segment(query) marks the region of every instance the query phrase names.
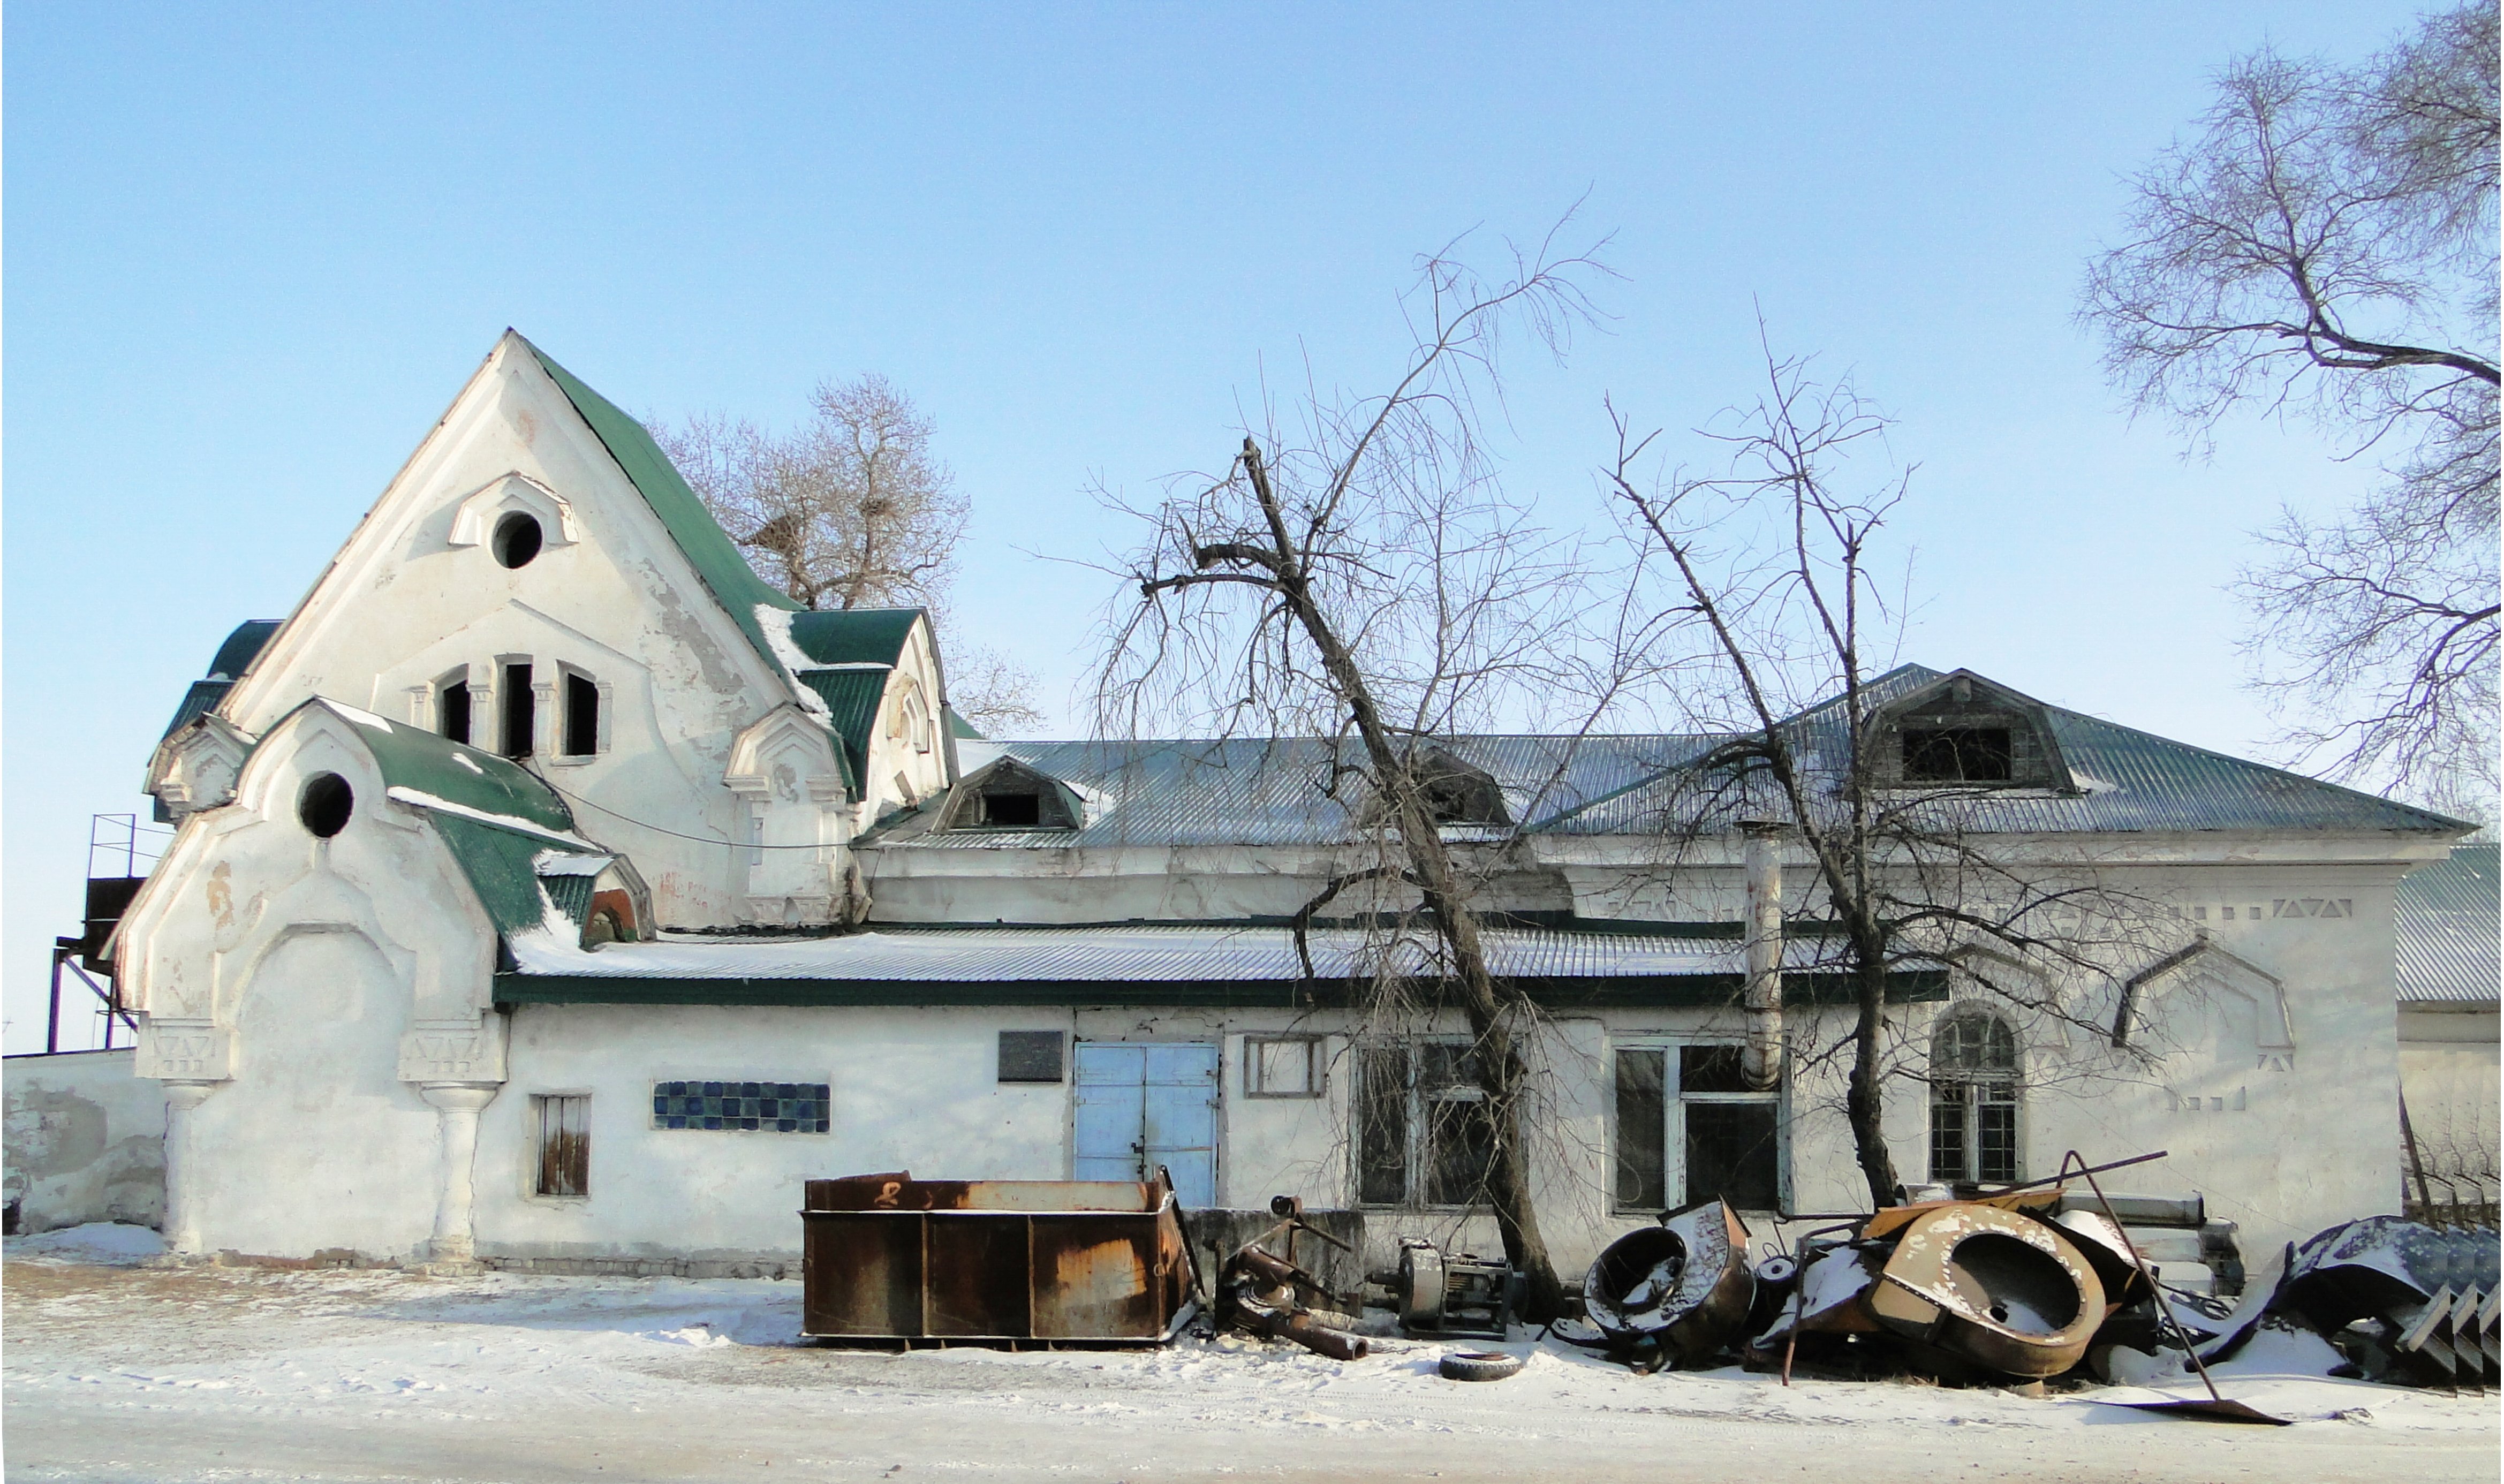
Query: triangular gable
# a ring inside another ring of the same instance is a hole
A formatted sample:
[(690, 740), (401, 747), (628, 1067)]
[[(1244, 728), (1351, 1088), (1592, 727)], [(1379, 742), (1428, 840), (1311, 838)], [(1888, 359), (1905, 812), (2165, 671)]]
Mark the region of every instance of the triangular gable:
[(802, 604), (757, 576), (739, 550), (641, 423), (597, 393), (525, 338), (516, 336), (562, 391), (669, 533), (702, 581), (770, 667), (783, 668), (757, 616), (758, 607), (792, 611)]

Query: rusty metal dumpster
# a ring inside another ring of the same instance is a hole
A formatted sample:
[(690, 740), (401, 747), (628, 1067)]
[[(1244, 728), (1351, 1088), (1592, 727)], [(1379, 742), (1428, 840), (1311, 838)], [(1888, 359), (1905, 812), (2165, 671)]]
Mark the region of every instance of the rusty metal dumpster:
[(1167, 1183), (918, 1181), (900, 1172), (805, 1183), (804, 1334), (826, 1339), (897, 1340), (1165, 1342), (1189, 1320), (1196, 1306), (1191, 1261), (1174, 1194)]

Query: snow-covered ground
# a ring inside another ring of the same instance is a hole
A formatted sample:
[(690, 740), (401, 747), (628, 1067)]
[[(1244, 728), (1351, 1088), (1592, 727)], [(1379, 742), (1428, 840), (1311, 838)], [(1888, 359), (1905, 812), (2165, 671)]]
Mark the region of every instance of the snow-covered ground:
[(2177, 1421), (2098, 1403), (2158, 1393), (2110, 1391), (2039, 1399), (1906, 1383), (1778, 1382), (1737, 1371), (1640, 1376), (1565, 1346), (1513, 1343), (1530, 1363), (1510, 1381), (1464, 1385), (1435, 1374), (1442, 1344), (1379, 1340), (1374, 1358), (1345, 1363), (1232, 1336), (1145, 1351), (1005, 1353), (973, 1349), (877, 1354), (799, 1345), (799, 1284), (147, 1267), (153, 1233), (94, 1226), (6, 1243), (5, 1447), (9, 1480), (816, 1479), (1094, 1480), (1196, 1478), (1825, 1479), (1869, 1484), (1994, 1479), (2494, 1480), (2499, 1459), (2498, 1402), (2289, 1374), (2314, 1353), (2284, 1345), (2222, 1368), (2228, 1394), (2298, 1423), (2273, 1430)]

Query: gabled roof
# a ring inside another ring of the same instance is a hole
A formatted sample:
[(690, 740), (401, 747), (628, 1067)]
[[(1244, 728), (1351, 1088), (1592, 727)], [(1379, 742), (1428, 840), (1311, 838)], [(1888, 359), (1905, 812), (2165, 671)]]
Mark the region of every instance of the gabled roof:
[(2499, 880), (2499, 846), (2490, 842), (2454, 846), (2447, 860), (2423, 866), (2404, 878), (2396, 892), (2395, 918), (2397, 1000), (2402, 1004), (2496, 1005), (2504, 973), (2504, 943), (2499, 943), (2499, 914), (2504, 914), (2504, 880)]
[(409, 724), (395, 721), (333, 702), (316, 699), (305, 706), (323, 705), (355, 724), (382, 773), (393, 797), (400, 802), (480, 817), (502, 828), (549, 835), (586, 849), (591, 846), (574, 837), (574, 820), (564, 801), (547, 784), (509, 760)]
[(795, 611), (801, 604), (759, 577), (642, 424), (593, 390), (523, 337), (517, 336), (568, 397), (660, 521), (713, 595), (776, 674), (784, 671), (756, 614), (759, 607)]
[(825, 703), (828, 712), (826, 725), (840, 742), (848, 788), (857, 797), (866, 773), (868, 752), (877, 714), (890, 672), (885, 668), (802, 670), (798, 678)]

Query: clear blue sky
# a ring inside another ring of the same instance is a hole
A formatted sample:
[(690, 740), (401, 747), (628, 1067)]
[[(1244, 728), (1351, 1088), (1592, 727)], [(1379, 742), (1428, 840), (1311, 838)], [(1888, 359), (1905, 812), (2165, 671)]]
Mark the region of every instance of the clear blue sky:
[(46, 949), (77, 924), (88, 813), (146, 808), (135, 786), (165, 718), (234, 621), (285, 615), (507, 324), (630, 409), (794, 419), (817, 378), (880, 369), (922, 402), (976, 511), (956, 625), (1038, 670), (1065, 729), (1102, 590), (1029, 551), (1084, 556), (1126, 542), (1085, 492), (1223, 464), (1263, 370), (1310, 361), (1326, 382), (1376, 386), (1406, 344), (1393, 304), (1415, 255), (1467, 228), (1533, 234), (1580, 196), (1590, 228), (1615, 233), (1611, 331), (1517, 375), (1511, 474), (1564, 525), (1588, 517), (1604, 391), (1640, 418), (1682, 430), (1750, 393), (1757, 301), (1780, 346), (1847, 371), (1900, 419), (1895, 451), (1922, 466), (1899, 535), (1919, 554), (1910, 659), (1971, 667), (2051, 701), (2224, 750), (2256, 754), (2269, 723), (2238, 689), (2237, 614), (2219, 590), (2277, 503), (2338, 501), (2362, 479), (2301, 431), (2237, 426), (2211, 462), (2184, 464), (2171, 431), (2122, 417), (2069, 314), (2083, 258), (2117, 220), (2121, 181), (2205, 103), (2210, 70), (2258, 42), (2354, 58), (2411, 23), (2403, 3), (1655, 6), (104, 6), (19, 0), (5, 10), (5, 940), (0, 947), (9, 1051), (40, 1045)]

